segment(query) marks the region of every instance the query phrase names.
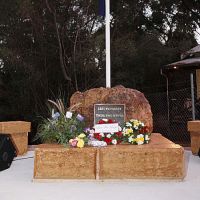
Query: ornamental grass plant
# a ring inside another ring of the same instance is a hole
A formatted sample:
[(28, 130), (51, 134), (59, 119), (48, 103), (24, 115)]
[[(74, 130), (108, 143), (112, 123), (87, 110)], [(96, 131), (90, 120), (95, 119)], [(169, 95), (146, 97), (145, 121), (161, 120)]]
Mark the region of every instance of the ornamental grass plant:
[(84, 117), (81, 115), (74, 112), (73, 110), (76, 105), (69, 110), (65, 107), (63, 101), (60, 99), (55, 100), (57, 101), (47, 100), (50, 104), (51, 117), (42, 120), (42, 122), (38, 127), (37, 136), (36, 134), (36, 139), (40, 138), (40, 140), (44, 143), (56, 143), (66, 145), (69, 143), (70, 139), (76, 138), (77, 137), (83, 132), (85, 124), (84, 121)]

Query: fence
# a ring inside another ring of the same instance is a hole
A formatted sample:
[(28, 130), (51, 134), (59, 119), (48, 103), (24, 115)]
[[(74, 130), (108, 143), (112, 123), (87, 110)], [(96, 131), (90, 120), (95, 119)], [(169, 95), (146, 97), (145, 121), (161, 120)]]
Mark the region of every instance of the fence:
[[(154, 132), (158, 132), (160, 133), (167, 138), (176, 143), (180, 144), (184, 146), (189, 146), (190, 144), (190, 136), (187, 130), (187, 121), (192, 120), (192, 109), (190, 88), (180, 89), (182, 90), (173, 91), (169, 92), (169, 95), (167, 99), (167, 92), (145, 95), (148, 100), (151, 106), (153, 115), (153, 120)], [(196, 109), (197, 116), (196, 114), (197, 119), (198, 117), (198, 113)], [(198, 105), (198, 102), (195, 104)]]

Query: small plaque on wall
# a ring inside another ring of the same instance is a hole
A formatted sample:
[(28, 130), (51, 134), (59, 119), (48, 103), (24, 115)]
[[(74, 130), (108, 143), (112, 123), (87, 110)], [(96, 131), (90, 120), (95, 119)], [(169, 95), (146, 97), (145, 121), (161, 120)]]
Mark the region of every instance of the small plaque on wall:
[(98, 123), (101, 119), (110, 119), (114, 120), (120, 124), (118, 125), (123, 125), (125, 118), (125, 104), (95, 104), (94, 107), (94, 125)]

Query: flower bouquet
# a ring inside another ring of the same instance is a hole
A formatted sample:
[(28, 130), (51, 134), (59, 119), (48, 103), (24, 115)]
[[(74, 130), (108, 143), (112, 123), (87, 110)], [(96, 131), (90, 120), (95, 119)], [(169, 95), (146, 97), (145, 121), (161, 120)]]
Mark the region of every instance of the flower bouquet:
[[(75, 113), (71, 110), (66, 110), (63, 103), (59, 98), (55, 103), (55, 101), (49, 100), (49, 102), (53, 105), (51, 116), (50, 118), (45, 119), (44, 118), (42, 122), (38, 127), (38, 131), (36, 137), (36, 139), (40, 138), (42, 142), (51, 143), (56, 143), (66, 145), (70, 143), (71, 145), (71, 146), (75, 146), (75, 140), (72, 145), (72, 141), (70, 142), (71, 139), (75, 139), (78, 138), (77, 141), (76, 146), (79, 147), (83, 147), (85, 143), (85, 139), (83, 140), (85, 134), (82, 134), (84, 129), (85, 124), (84, 122), (84, 118), (82, 115)], [(57, 112), (54, 112), (54, 108), (56, 108)]]
[(149, 143), (151, 133), (150, 132), (147, 126), (145, 126), (143, 122), (140, 121), (135, 119), (132, 119), (127, 122), (126, 122), (122, 132), (123, 136), (123, 141), (132, 144), (140, 145)]
[(86, 134), (82, 133), (81, 134), (74, 138), (75, 139), (70, 139), (69, 142), (70, 146), (73, 147), (83, 148), (86, 143), (88, 143), (88, 137), (86, 137)]
[[(118, 126), (118, 132), (114, 132), (102, 133), (94, 133), (94, 138), (100, 141), (104, 141), (105, 142), (109, 145), (111, 144), (115, 145), (120, 143), (122, 142), (122, 138), (123, 136), (121, 130), (122, 130), (120, 126)], [(97, 123), (100, 124), (108, 124), (117, 123), (114, 120), (110, 119), (102, 119)]]

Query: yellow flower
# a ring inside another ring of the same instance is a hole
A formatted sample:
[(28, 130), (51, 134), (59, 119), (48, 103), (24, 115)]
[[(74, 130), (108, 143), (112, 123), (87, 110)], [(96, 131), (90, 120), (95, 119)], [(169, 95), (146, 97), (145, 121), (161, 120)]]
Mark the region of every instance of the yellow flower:
[(126, 129), (126, 134), (129, 135), (130, 133), (134, 133), (133, 132), (132, 128), (128, 128), (130, 129)]
[(82, 133), (77, 137), (81, 139), (82, 138), (83, 138), (87, 136), (83, 133)]
[(138, 138), (136, 138), (136, 141), (139, 142), (139, 141), (143, 142), (144, 140), (144, 138), (142, 137)]
[(140, 124), (140, 122), (138, 121), (134, 121), (134, 126), (139, 126)]
[(77, 146), (77, 147), (82, 148), (84, 147), (84, 140), (80, 139), (78, 139)]
[(138, 145), (140, 145), (144, 143), (144, 136), (141, 134), (137, 136), (136, 141)]

